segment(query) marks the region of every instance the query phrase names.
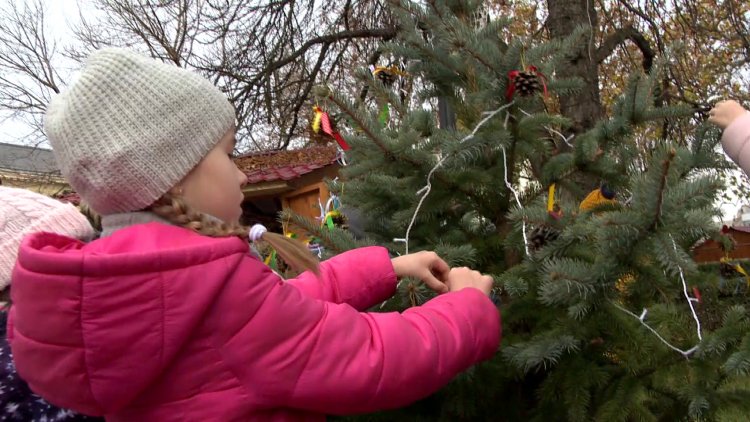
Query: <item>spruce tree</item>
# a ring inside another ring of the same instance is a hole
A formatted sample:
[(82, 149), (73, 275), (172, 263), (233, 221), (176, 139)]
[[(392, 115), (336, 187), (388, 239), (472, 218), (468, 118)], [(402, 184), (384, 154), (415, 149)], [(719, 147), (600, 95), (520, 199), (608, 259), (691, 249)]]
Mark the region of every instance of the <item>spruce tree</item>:
[[(330, 229), (291, 215), (284, 216), (317, 235), (329, 254), (366, 244), (386, 245), (394, 254), (434, 249), (453, 266), (468, 266), (493, 275), (496, 283), (494, 298), (503, 316), (503, 343), (495, 358), (466, 372), (438, 394), (403, 410), (354, 418), (360, 420), (604, 420), (736, 420), (750, 410), (750, 322), (744, 300), (702, 300), (716, 292), (716, 271), (701, 271), (689, 255), (691, 247), (717, 233), (715, 200), (722, 187), (716, 171), (728, 165), (717, 148), (717, 132), (703, 129), (689, 139), (659, 138), (650, 149), (636, 142), (645, 132), (658, 133), (665, 120), (688, 118), (690, 109), (654, 105), (661, 67), (656, 65), (650, 74), (633, 74), (608, 118), (584, 133), (571, 133), (568, 120), (554, 113), (556, 97), (574, 96), (581, 81), (555, 79), (555, 65), (586, 33), (580, 31), (569, 39), (537, 44), (507, 37), (507, 18), (487, 14), (478, 0), (440, 0), (427, 2), (391, 2), (401, 30), (398, 38), (382, 47), (387, 56), (405, 67), (395, 77), (404, 87), (364, 69), (358, 76), (368, 89), (365, 100), (349, 98), (321, 87), (315, 93), (337, 119), (337, 127), (351, 147), (341, 179), (330, 187), (339, 193), (343, 204), (356, 208), (364, 217), (368, 239), (354, 241), (343, 229)], [(380, 309), (390, 312), (426, 302), (433, 294), (416, 282), (404, 279), (396, 296)]]

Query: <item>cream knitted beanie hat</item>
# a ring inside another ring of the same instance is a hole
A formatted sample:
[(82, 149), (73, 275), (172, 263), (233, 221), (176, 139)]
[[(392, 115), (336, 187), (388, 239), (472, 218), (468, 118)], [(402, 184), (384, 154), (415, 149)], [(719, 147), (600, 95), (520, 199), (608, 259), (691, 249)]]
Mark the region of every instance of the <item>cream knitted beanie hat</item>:
[(27, 234), (35, 232), (51, 232), (83, 240), (89, 240), (94, 237), (94, 231), (86, 218), (73, 205), (60, 202), (54, 199), (24, 189), (12, 188), (0, 186), (0, 290), (5, 289), (9, 284), (22, 238)]
[(68, 90), (53, 98), (47, 109), (44, 126), (62, 174), (96, 213), (104, 215), (144, 209), (167, 192), (186, 176), (235, 124), (234, 109), (222, 92), (200, 75), (123, 49), (109, 48), (94, 52), (88, 59), (78, 79)]

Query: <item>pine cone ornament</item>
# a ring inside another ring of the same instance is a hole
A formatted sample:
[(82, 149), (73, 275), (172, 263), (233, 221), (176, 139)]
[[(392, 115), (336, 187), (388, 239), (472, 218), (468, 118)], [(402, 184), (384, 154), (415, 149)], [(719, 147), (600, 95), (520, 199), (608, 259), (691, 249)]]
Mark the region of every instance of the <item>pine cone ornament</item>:
[(543, 91), (544, 95), (547, 95), (546, 76), (538, 70), (535, 66), (527, 66), (523, 71), (515, 70), (508, 73), (509, 81), (506, 93), (508, 101), (512, 100), (513, 96), (517, 93), (521, 96), (525, 97), (533, 95), (539, 91)]
[(516, 77), (514, 82), (515, 90), (519, 95), (524, 96), (529, 96), (539, 91), (540, 87), (541, 87), (539, 79), (535, 73), (527, 72), (519, 72)]
[(558, 238), (560, 234), (558, 230), (546, 224), (542, 224), (532, 230), (528, 238), (529, 246), (534, 252), (540, 249), (550, 242)]

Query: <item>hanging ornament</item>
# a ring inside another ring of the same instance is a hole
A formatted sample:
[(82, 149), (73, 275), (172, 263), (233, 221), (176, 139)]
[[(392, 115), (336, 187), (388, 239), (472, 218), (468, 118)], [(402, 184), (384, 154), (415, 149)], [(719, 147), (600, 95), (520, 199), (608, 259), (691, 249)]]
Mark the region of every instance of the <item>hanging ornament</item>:
[(606, 204), (615, 204), (618, 202), (614, 199), (615, 193), (605, 185), (602, 186), (589, 193), (580, 204), (579, 209), (582, 211), (589, 211)]
[(312, 128), (314, 133), (319, 133), (320, 131), (322, 115), (323, 114), (320, 108), (316, 106), (315, 108), (314, 106), (314, 116), (312, 124)]
[(386, 126), (390, 115), (388, 102), (387, 104), (386, 102), (381, 109), (380, 113), (379, 114), (378, 119), (382, 126)]
[(556, 186), (553, 182), (548, 189), (548, 194), (547, 211), (550, 216), (556, 220), (558, 220), (562, 217), (563, 213), (559, 205), (555, 199), (555, 194)]
[(327, 226), (331, 231), (335, 227), (342, 227), (345, 223), (345, 219), (343, 215), (340, 211), (340, 207), (341, 205), (340, 200), (337, 195), (332, 194), (326, 203), (325, 208), (322, 207), (321, 226)]
[(314, 237), (311, 237), (304, 241), (304, 243), (310, 252), (318, 256), (318, 258), (322, 258), (322, 256), (324, 249), (318, 239)]
[(276, 250), (274, 248), (264, 261), (265, 264), (275, 271), (279, 270), (278, 269), (277, 256)]
[[(737, 277), (745, 272), (743, 268), (738, 264), (735, 266), (731, 261), (730, 253), (735, 249), (736, 243), (731, 234), (731, 230), (729, 226), (723, 225), (719, 234), (716, 240), (720, 248), (724, 252), (724, 256), (720, 259), (719, 272), (722, 279), (732, 279)], [(722, 284), (724, 284), (724, 280), (722, 280)]]
[[(396, 65), (392, 65), (390, 66), (370, 66), (371, 71), (373, 76), (377, 78), (387, 87), (391, 87), (399, 76), (407, 76), (408, 74), (400, 69), (400, 67)], [(386, 101), (382, 106), (378, 115), (378, 119), (382, 126), (386, 126), (390, 116), (389, 104)]]
[(692, 289), (694, 298), (696, 299), (698, 303), (702, 303), (702, 298), (701, 293), (697, 286), (693, 286)]
[(529, 243), (529, 248), (534, 251), (537, 251), (549, 243), (553, 241), (559, 237), (559, 231), (553, 227), (547, 224), (541, 224), (535, 228), (531, 231), (528, 237)]
[(383, 66), (371, 67), (371, 69), (373, 76), (378, 78), (385, 86), (391, 86), (395, 81), (397, 76), (407, 76), (407, 73), (403, 71), (396, 65), (392, 65), (387, 67)]
[(627, 295), (630, 285), (635, 282), (635, 276), (631, 273), (627, 273), (618, 279), (615, 284), (615, 289), (622, 295)]
[(329, 114), (321, 109), (319, 106), (314, 106), (313, 110), (315, 114), (312, 123), (312, 128), (315, 134), (322, 130), (326, 134), (334, 138), (340, 146), (342, 150), (349, 150), (350, 148), (344, 139), (338, 132), (333, 129)]
[(719, 272), (722, 278), (728, 279), (733, 278), (737, 276), (737, 272), (733, 265), (729, 263), (724, 261), (724, 259), (722, 259), (720, 263), (719, 270)]
[(507, 101), (512, 101), (514, 95), (517, 93), (521, 96), (530, 96), (542, 89), (544, 96), (548, 96), (547, 83), (546, 76), (533, 65), (528, 65), (523, 71), (515, 70), (511, 71), (507, 74), (509, 79), (506, 94)]
[(325, 225), (331, 230), (333, 230), (335, 226), (335, 222), (334, 219), (339, 219), (340, 217), (340, 212), (336, 210), (334, 211), (330, 211), (324, 216), (323, 225)]
[(725, 256), (720, 259), (720, 274), (723, 278), (728, 279), (735, 278), (739, 276), (743, 276), (746, 280), (748, 288), (750, 288), (750, 276), (746, 270), (738, 263), (733, 263), (729, 257), (728, 252)]

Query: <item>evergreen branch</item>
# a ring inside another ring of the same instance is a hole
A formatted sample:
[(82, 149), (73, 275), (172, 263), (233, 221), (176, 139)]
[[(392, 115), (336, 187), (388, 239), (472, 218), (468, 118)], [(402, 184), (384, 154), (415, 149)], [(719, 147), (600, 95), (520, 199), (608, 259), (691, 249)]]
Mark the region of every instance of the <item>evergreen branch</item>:
[[(645, 307), (640, 317), (614, 302), (610, 303), (618, 309), (636, 318), (644, 326), (650, 331), (663, 343), (671, 349), (677, 351), (687, 359), (695, 352), (699, 349), (699, 343), (687, 350), (682, 350), (671, 344), (666, 340), (653, 328), (644, 321), (648, 311)], [(698, 301), (698, 299), (690, 297), (687, 285), (682, 268), (678, 265), (679, 274), (683, 289), (683, 293), (691, 311), (692, 316), (696, 323), (696, 329), (699, 342), (703, 341), (701, 324), (693, 303)], [(670, 235), (672, 242), (673, 249), (677, 252), (677, 247), (675, 241)]]
[(319, 240), (324, 247), (337, 253), (341, 253), (359, 247), (368, 246), (373, 243), (367, 240), (360, 241), (354, 240), (347, 231), (337, 227), (332, 230), (324, 226), (321, 226), (320, 222), (298, 214), (288, 209), (283, 209), (279, 215), (279, 220), (283, 223), (290, 223), (300, 228)]
[(683, 350), (678, 348), (670, 343), (666, 340), (653, 328), (644, 321), (646, 311), (644, 308), (644, 312), (641, 316), (637, 315), (614, 302), (609, 303), (621, 311), (638, 319), (640, 323), (650, 331), (663, 343), (671, 349), (681, 354), (686, 358), (687, 358), (698, 349), (698, 346), (695, 346), (687, 350)]
[(457, 43), (453, 43), (459, 50), (462, 49), (468, 52), (470, 55), (472, 57), (491, 71), (496, 72), (495, 68), (488, 62), (477, 52), (471, 48), (466, 45), (460, 45)]
[[(405, 242), (405, 251), (407, 255), (409, 252), (409, 235), (418, 215), (420, 209), (432, 188), (431, 180), (433, 175), (449, 157), (449, 154), (440, 159), (430, 171), (427, 177), (427, 182), (425, 186), (417, 192), (418, 195), (422, 195), (415, 210), (406, 232), (405, 238), (397, 240)], [(510, 102), (489, 113), (480, 121), (477, 124), (470, 134), (466, 135), (459, 143), (463, 143), (473, 138), (479, 130), (479, 129), (496, 115), (514, 104)]]
[[(343, 102), (333, 95), (329, 95), (328, 98), (342, 110), (351, 118), (352, 118), (363, 131), (378, 147), (388, 158), (395, 160), (393, 152), (388, 149), (384, 141), (372, 131), (370, 127), (363, 121), (359, 117), (356, 113), (352, 112), (350, 108), (346, 106)], [(412, 164), (417, 164), (416, 162), (412, 162)], [(407, 161), (411, 161), (408, 158)]]
[(666, 182), (670, 166), (672, 161), (676, 155), (676, 151), (673, 149), (671, 149), (668, 154), (667, 158), (663, 161), (662, 165), (663, 167), (658, 194), (659, 194), (657, 202), (655, 219), (650, 228), (652, 230), (656, 227), (661, 218), (663, 201), (664, 197), (664, 191), (666, 187)]
[[(387, 158), (393, 161), (400, 159), (408, 163), (416, 168), (422, 167), (423, 162), (402, 154), (398, 158), (386, 145), (385, 141), (375, 134), (368, 125), (342, 101), (333, 95), (328, 95), (328, 98), (350, 117), (363, 131), (366, 135), (370, 137)], [(460, 192), (483, 206), (488, 206), (487, 202), (474, 192), (461, 185), (456, 183), (437, 172), (435, 178), (448, 187)], [(478, 129), (499, 111), (497, 110), (482, 120), (477, 126), (472, 133), (459, 142), (463, 142), (474, 137)], [(510, 103), (501, 107), (499, 110), (503, 110), (514, 103)]]
[[(697, 334), (699, 341), (703, 340), (702, 336), (702, 332), (700, 320), (696, 312), (694, 304), (699, 299), (691, 298), (688, 293), (688, 289), (683, 270), (678, 264), (679, 273), (681, 281), (683, 288), (683, 294), (687, 301), (691, 311), (693, 318), (696, 322), (696, 326)], [(671, 240), (674, 251), (677, 253), (677, 247), (673, 237), (670, 235)]]

